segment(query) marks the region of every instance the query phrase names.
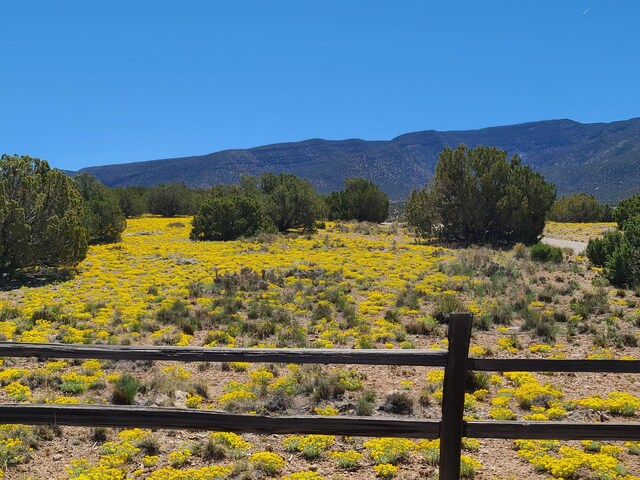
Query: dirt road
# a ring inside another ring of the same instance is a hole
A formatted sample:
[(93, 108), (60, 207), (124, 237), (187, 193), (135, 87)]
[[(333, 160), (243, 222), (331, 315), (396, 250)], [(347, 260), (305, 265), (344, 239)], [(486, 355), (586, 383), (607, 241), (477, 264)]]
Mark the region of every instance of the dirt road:
[(586, 248), (587, 243), (583, 242), (574, 241), (544, 237), (542, 240), (543, 243), (553, 246), (563, 248), (569, 248), (573, 250), (575, 254), (579, 254), (583, 253)]

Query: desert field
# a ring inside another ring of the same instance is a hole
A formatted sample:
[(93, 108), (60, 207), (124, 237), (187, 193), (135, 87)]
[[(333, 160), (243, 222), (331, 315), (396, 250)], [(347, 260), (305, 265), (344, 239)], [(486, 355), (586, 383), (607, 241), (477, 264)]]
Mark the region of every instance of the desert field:
[[(0, 336), (4, 341), (134, 345), (415, 349), (446, 349), (446, 326), (440, 321), (449, 312), (467, 310), (476, 315), (470, 355), (479, 357), (639, 359), (640, 292), (612, 288), (583, 257), (566, 254), (562, 264), (531, 261), (524, 245), (506, 251), (483, 248), (450, 248), (421, 244), (402, 226), (331, 222), (314, 234), (262, 235), (252, 239), (224, 242), (196, 242), (189, 240), (191, 218), (131, 218), (120, 244), (92, 246), (73, 279), (0, 292)], [(352, 415), (405, 418), (439, 418), (443, 369), (414, 367), (316, 366), (234, 363), (229, 364), (4, 358), (0, 370), (0, 398), (5, 403), (109, 403), (177, 407), (272, 415)], [(130, 429), (8, 426), (0, 426), (0, 466), (6, 479), (66, 479), (99, 480), (131, 478), (178, 480), (279, 478), (293, 480), (396, 478), (402, 479), (437, 478), (438, 441), (308, 435), (280, 436)], [(490, 420), (639, 421), (640, 375), (495, 373), (475, 373), (464, 402), (467, 418)], [(463, 476), (482, 480), (533, 479), (640, 479), (640, 442), (507, 441), (466, 439), (463, 448)], [(613, 224), (552, 224), (544, 235), (581, 242), (603, 233)]]

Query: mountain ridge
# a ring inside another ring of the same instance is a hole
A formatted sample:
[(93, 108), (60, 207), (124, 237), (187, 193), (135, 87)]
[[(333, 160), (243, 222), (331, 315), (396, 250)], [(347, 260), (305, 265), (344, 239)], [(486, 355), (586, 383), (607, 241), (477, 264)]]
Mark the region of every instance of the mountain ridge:
[(582, 191), (595, 194), (601, 201), (613, 203), (636, 192), (640, 184), (640, 116), (631, 119), (606, 123), (582, 123), (569, 119), (548, 120), (470, 130), (425, 130), (405, 133), (388, 140), (366, 140), (355, 138), (340, 140), (313, 138), (295, 142), (283, 142), (243, 149), (228, 149), (208, 154), (89, 167), (79, 170), (93, 175), (109, 186), (143, 185), (148, 186), (171, 181), (179, 181), (193, 187), (206, 187), (220, 183), (236, 183), (242, 174), (258, 174), (265, 171), (292, 173), (310, 180), (320, 192), (325, 193), (340, 189), (345, 178), (354, 176), (366, 178), (380, 185), (392, 199), (404, 199), (412, 189), (422, 187), (433, 174), (439, 153), (445, 146), (454, 147), (462, 143), (472, 147), (479, 145), (497, 146), (521, 157), (523, 162), (541, 173), (558, 187), (559, 196)]

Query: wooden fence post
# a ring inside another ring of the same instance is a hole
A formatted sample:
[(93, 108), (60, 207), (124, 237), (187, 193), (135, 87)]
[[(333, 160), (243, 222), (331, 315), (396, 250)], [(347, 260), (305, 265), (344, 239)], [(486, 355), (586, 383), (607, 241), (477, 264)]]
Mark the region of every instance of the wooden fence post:
[(473, 318), (472, 314), (464, 313), (455, 313), (448, 316), (449, 327), (448, 332), (448, 358), (444, 377), (442, 407), (442, 418), (440, 428), (440, 445), (439, 480), (460, 480), (460, 467), (461, 447), (463, 432), (463, 417), (465, 393), (465, 378), (467, 370), (469, 348)]

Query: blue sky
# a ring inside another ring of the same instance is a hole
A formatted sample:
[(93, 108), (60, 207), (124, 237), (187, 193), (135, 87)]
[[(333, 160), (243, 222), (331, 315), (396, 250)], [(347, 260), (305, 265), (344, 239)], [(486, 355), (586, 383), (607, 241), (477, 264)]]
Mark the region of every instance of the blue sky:
[(353, 138), (388, 139), (405, 132), (429, 129), (465, 129), (566, 117), (583, 122), (611, 121), (640, 116), (640, 2), (633, 0), (420, 1), (292, 0), (127, 1), (3, 0), (0, 4), (0, 152), (27, 154), (49, 160), (55, 167), (73, 169), (93, 165), (202, 154), (220, 150), (317, 137), (333, 139)]

